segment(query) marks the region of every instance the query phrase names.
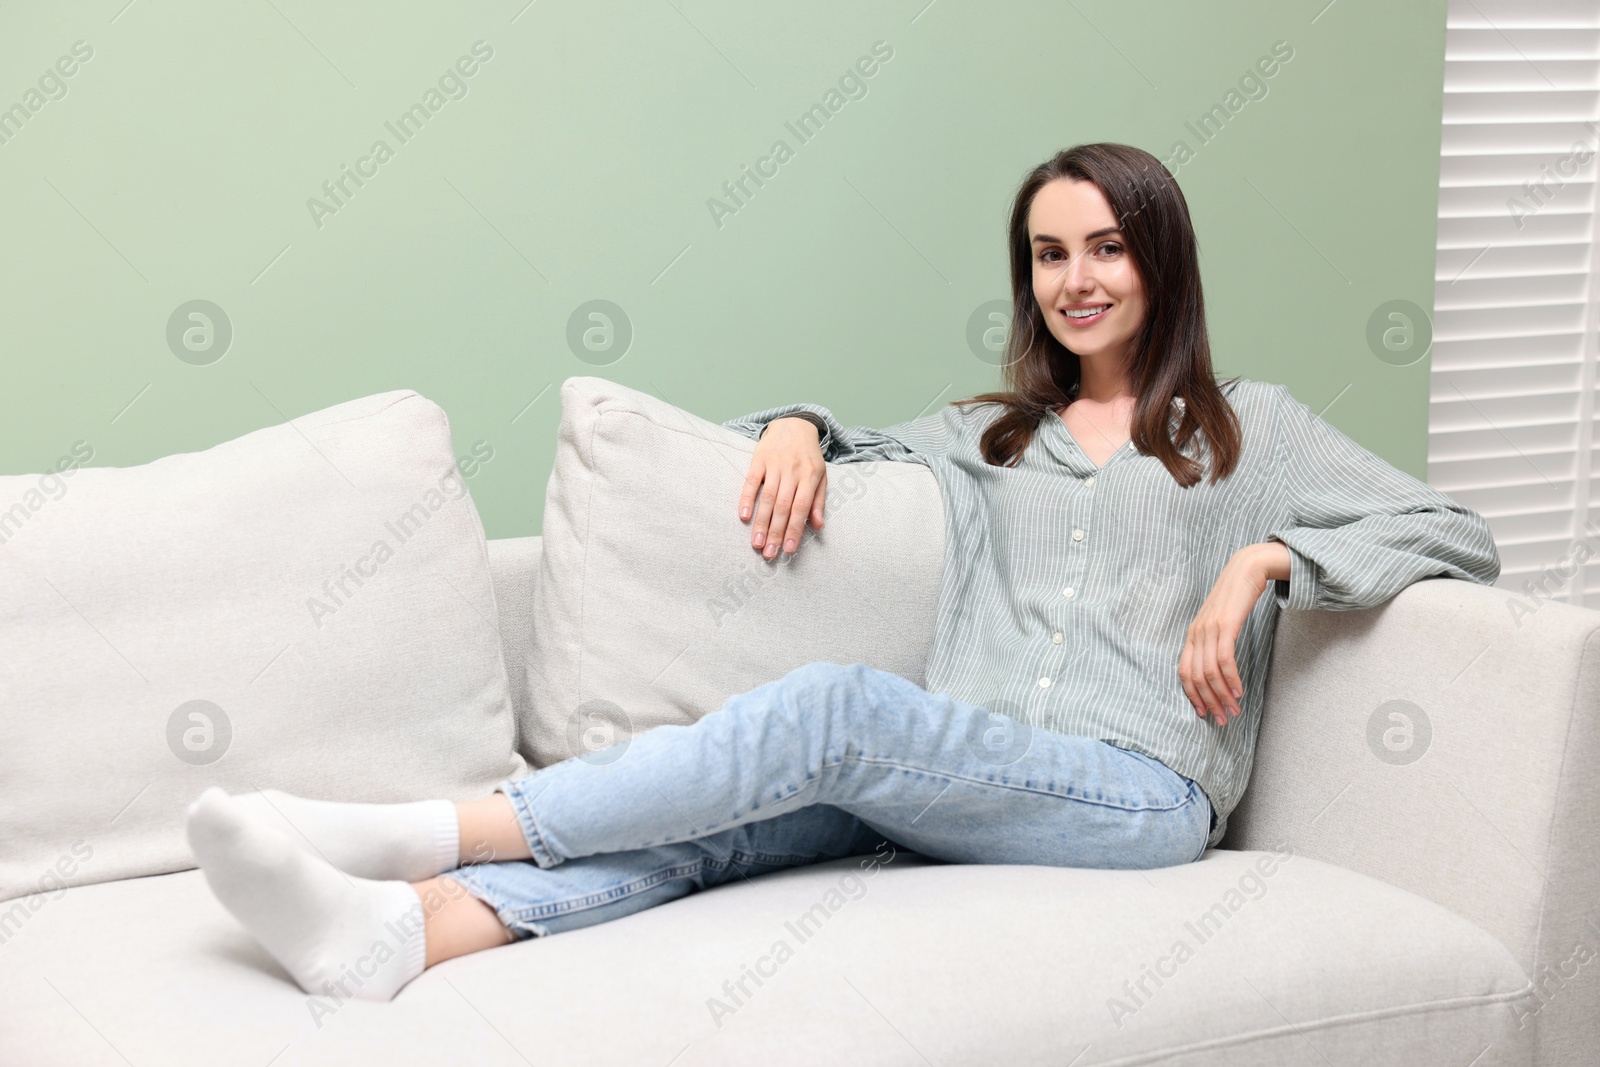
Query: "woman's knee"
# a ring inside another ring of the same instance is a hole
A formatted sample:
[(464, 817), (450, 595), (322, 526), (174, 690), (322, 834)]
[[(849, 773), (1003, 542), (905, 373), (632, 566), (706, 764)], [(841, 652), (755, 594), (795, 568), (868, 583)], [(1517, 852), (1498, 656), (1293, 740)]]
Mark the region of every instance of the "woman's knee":
[(862, 663), (843, 664), (817, 661), (797, 668), (786, 676), (792, 705), (798, 714), (809, 716), (812, 723), (826, 727), (833, 736), (864, 745), (894, 729), (919, 711), (915, 683)]

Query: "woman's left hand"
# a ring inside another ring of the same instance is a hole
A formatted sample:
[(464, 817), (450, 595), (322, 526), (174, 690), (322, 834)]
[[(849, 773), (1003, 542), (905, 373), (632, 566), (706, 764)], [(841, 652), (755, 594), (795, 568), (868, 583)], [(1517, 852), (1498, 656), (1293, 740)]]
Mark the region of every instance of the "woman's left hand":
[(1267, 570), (1252, 544), (1234, 553), (1188, 628), (1178, 670), (1186, 694), (1200, 717), (1210, 714), (1219, 726), (1238, 716), (1243, 686), (1235, 660), (1236, 643), (1244, 624), (1268, 584)]

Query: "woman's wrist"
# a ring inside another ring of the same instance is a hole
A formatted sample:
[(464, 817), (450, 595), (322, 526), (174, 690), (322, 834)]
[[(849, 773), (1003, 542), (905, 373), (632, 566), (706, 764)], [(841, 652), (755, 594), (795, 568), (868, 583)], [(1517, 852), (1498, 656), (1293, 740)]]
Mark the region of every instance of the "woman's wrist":
[(1289, 581), (1291, 576), (1291, 559), (1288, 546), (1280, 541), (1266, 541), (1247, 546), (1241, 550), (1253, 574), (1260, 578), (1263, 585), (1270, 580)]
[[(779, 420), (792, 418), (802, 420), (813, 426), (816, 430), (820, 441), (826, 431), (826, 425), (819, 416), (809, 413), (797, 412), (775, 418), (767, 423), (768, 428)], [(761, 432), (765, 432), (766, 426)]]

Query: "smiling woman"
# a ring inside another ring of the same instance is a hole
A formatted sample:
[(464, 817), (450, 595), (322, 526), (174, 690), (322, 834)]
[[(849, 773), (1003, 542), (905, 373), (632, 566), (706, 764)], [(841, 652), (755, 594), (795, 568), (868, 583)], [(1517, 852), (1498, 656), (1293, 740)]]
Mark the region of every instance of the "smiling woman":
[[(1013, 322), (1003, 361), (1006, 389), (952, 402), (945, 410), (882, 430), (842, 427), (818, 404), (775, 408), (726, 424), (761, 437), (739, 506), (757, 548), (794, 553), (807, 519), (819, 529), (827, 491), (825, 464), (887, 459), (929, 464), (938, 475), (948, 514), (972, 517), (953, 526), (944, 584), (963, 593), (945, 598), (927, 670), (928, 688), (996, 707), (1016, 708), (1025, 725), (1103, 740), (1150, 756), (1201, 787), (1216, 813), (1211, 840), (1218, 841), (1247, 774), (1276, 610), (1372, 607), (1418, 579), (1442, 574), (1492, 584), (1499, 559), (1484, 519), (1343, 437), (1281, 387), (1237, 378), (1218, 382), (1212, 368), (1194, 232), (1182, 191), (1156, 157), (1128, 145), (1098, 143), (1071, 147), (1034, 168), (1020, 184), (1009, 221)], [(1244, 720), (1220, 740), (1185, 713), (1221, 725)], [(821, 434), (790, 415), (823, 419)], [(1154, 559), (1172, 581), (1151, 580)]]
[(239, 799), (210, 790), (189, 810), (189, 840), (214, 892), (307, 991), (317, 992), (397, 921), (421, 914), (424, 928), (350, 996), (384, 1000), (430, 965), (462, 954), (607, 921), (731, 880), (889, 847), (949, 862), (1139, 869), (1191, 863), (1219, 843), (1249, 778), (1279, 611), (1372, 607), (1419, 579), (1440, 575), (1492, 584), (1500, 564), (1484, 519), (1351, 442), (1278, 385), (1212, 375), (1193, 229), (1177, 183), (1152, 155), (1122, 144), (1085, 144), (1060, 153), (1029, 172), (1015, 198), (1009, 235), (1015, 317), (1004, 373), (1008, 390), (955, 402), (885, 430), (844, 426), (814, 403), (773, 408), (723, 423), (756, 442), (737, 505), (757, 551), (794, 553), (808, 516), (820, 530), (831, 465), (871, 461), (919, 462), (933, 470), (947, 514), (945, 560), (925, 686), (865, 663), (812, 662), (740, 694), (689, 724), (663, 724), (582, 757), (555, 762), (473, 801), (362, 806), (275, 796), (312, 848), (300, 849)]
[[(1061, 415), (1088, 456), (1100, 465), (1124, 440), (1160, 460), (1180, 486), (1194, 485), (1204, 472), (1180, 450), (1198, 434), (1211, 443), (1213, 482), (1226, 477), (1238, 461), (1241, 433), (1235, 413), (1223, 399), (1212, 370), (1195, 238), (1181, 189), (1153, 155), (1125, 145), (1091, 144), (1065, 151), (1032, 172), (1020, 188), (1009, 225), (1014, 327), (1005, 357), (1008, 390), (957, 403), (1000, 402), (1008, 409), (984, 434), (983, 451), (988, 462), (1009, 466), (1018, 461), (1046, 411)], [(1182, 412), (1175, 434), (1168, 425), (1174, 406)]]

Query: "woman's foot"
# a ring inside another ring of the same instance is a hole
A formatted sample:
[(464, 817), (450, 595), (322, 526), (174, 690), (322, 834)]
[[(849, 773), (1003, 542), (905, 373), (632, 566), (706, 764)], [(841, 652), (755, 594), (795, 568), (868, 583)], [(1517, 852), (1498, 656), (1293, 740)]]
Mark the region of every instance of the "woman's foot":
[(264, 827), (271, 827), (338, 869), (361, 878), (415, 882), (427, 879), (459, 866), (459, 828), (455, 804), (444, 799), (402, 803), (343, 803), (302, 798), (276, 790), (266, 790), (227, 798), (246, 817)]
[(212, 787), (189, 807), (186, 829), (189, 843), (214, 894), (309, 994), (385, 1001), (424, 970), (427, 946), (423, 906), (415, 890), (405, 881), (377, 881), (347, 875), (300, 847), (282, 833), (250, 817), (220, 789)]

